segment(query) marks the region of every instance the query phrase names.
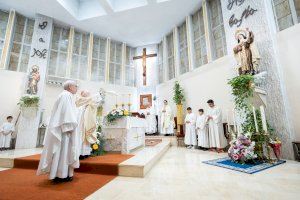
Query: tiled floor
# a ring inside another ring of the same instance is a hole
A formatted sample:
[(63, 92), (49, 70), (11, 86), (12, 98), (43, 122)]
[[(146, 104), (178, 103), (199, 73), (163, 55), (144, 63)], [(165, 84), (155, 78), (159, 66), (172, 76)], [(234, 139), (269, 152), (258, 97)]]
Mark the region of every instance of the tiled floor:
[(27, 156), (38, 154), (40, 154), (42, 150), (42, 148), (33, 148), (31, 149), (18, 149), (14, 150), (0, 151), (0, 158), (15, 158)]
[(287, 200), (299, 199), (300, 193), (300, 163), (289, 160), (286, 164), (278, 166), (256, 174), (250, 175), (226, 169), (208, 165), (201, 163), (203, 161), (225, 156), (225, 155), (195, 150), (189, 150), (182, 148), (172, 147), (153, 168), (145, 178), (138, 178), (118, 177), (102, 188), (87, 198), (87, 200), (171, 200), (220, 199), (261, 199), (265, 200), (270, 199), (283, 199)]

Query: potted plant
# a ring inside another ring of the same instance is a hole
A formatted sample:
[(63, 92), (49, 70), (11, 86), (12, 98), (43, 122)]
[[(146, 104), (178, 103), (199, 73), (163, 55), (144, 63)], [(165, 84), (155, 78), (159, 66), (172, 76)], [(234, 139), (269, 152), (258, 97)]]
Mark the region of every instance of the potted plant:
[(36, 116), (38, 109), (39, 104), (39, 100), (40, 100), (38, 96), (34, 95), (25, 95), (21, 97), (19, 102), (18, 104), (20, 107), (22, 115), (27, 118), (32, 118)]
[(182, 126), (184, 122), (183, 117), (183, 102), (185, 101), (184, 92), (183, 88), (180, 85), (178, 81), (176, 81), (173, 89), (174, 91), (173, 101), (175, 102), (177, 109), (177, 124), (178, 130), (176, 130), (180, 133), (182, 133)]

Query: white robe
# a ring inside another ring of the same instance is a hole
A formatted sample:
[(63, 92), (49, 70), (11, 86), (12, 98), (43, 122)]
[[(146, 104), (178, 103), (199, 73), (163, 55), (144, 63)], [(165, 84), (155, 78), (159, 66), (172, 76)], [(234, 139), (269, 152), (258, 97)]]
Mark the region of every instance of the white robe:
[[(161, 112), (161, 134), (165, 135), (168, 134), (173, 134), (174, 132), (174, 124), (172, 111), (170, 106), (168, 105), (164, 106), (163, 107), (163, 108)], [(163, 112), (164, 109), (167, 112)]]
[[(187, 114), (185, 118), (185, 136), (184, 141), (186, 145), (197, 145), (196, 129), (195, 125), (196, 121), (196, 115), (193, 113), (189, 113), (191, 114)], [(191, 123), (187, 123), (188, 120)]]
[(207, 114), (207, 115), (212, 117), (214, 119), (210, 119), (208, 122), (209, 128), (209, 144), (211, 148), (225, 148), (227, 145), (227, 141), (224, 135), (224, 133), (222, 121), (222, 112), (220, 108), (216, 107), (212, 108), (209, 108)]
[(197, 132), (198, 138), (198, 146), (206, 148), (209, 148), (209, 141), (207, 127), (207, 116), (203, 114), (204, 115), (199, 115), (197, 116), (196, 125)]
[(3, 124), (0, 129), (0, 148), (9, 148), (10, 146), (12, 136), (13, 132), (14, 134), (15, 128), (13, 123), (6, 122), (4, 123)]
[(73, 177), (74, 169), (79, 167), (78, 143), (79, 137), (76, 130), (78, 125), (77, 120), (77, 110), (73, 96), (69, 91), (63, 91), (59, 96), (55, 103), (53, 107), (49, 124), (47, 128), (46, 134), (44, 142), (44, 146), (37, 172), (37, 175), (45, 174), (50, 172), (49, 179), (53, 179), (56, 177), (60, 178)]
[(152, 106), (151, 108), (147, 108), (145, 112), (145, 117), (147, 125), (146, 132), (146, 133), (151, 134), (156, 133), (157, 129), (157, 124), (155, 112), (154, 111)]

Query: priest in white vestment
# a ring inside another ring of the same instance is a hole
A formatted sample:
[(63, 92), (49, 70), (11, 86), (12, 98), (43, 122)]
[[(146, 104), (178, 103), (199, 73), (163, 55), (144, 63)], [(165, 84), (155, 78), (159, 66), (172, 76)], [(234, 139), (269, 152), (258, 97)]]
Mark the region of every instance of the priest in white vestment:
[(146, 132), (146, 134), (153, 134), (157, 132), (157, 124), (155, 112), (153, 106), (151, 106), (149, 105), (145, 111), (145, 117), (147, 125)]
[(222, 113), (221, 109), (216, 106), (215, 105), (213, 100), (210, 100), (207, 102), (210, 108), (209, 108), (207, 113), (209, 130), (209, 143), (211, 150), (215, 149), (216, 148), (218, 152), (223, 152), (223, 150), (227, 145), (227, 141), (224, 135), (224, 131), (222, 121)]
[(5, 150), (10, 148), (10, 146), (12, 135), (15, 131), (15, 127), (13, 123), (12, 122), (13, 118), (12, 116), (8, 116), (7, 118), (7, 122), (3, 123), (1, 127), (0, 128), (0, 149), (1, 149)]
[(56, 182), (69, 181), (73, 180), (74, 169), (79, 167), (78, 143), (79, 137), (76, 130), (78, 125), (77, 118), (77, 109), (75, 104), (74, 95), (77, 91), (77, 84), (73, 81), (66, 81), (63, 86), (64, 90), (59, 96), (54, 105), (51, 115), (44, 142), (44, 146), (43, 150), (39, 164), (37, 175), (49, 173), (49, 179)]
[(77, 97), (76, 102), (76, 106), (79, 107), (78, 120), (78, 130), (80, 138), (79, 140), (80, 158), (82, 159), (86, 158), (90, 156), (92, 150), (91, 145), (97, 142), (97, 119), (96, 117), (97, 113), (97, 109), (101, 101), (101, 98), (99, 93), (93, 96), (92, 97), (88, 91), (82, 91), (79, 97)]
[(198, 146), (201, 148), (205, 149), (209, 148), (209, 141), (207, 127), (207, 117), (204, 113), (204, 111), (203, 109), (199, 109), (198, 112), (199, 112), (196, 121), (196, 129), (198, 137)]
[(168, 105), (168, 101), (166, 100), (164, 100), (164, 104), (161, 113), (161, 134), (166, 135), (173, 135), (174, 133), (174, 124), (172, 110), (170, 106)]
[(196, 127), (196, 116), (193, 112), (192, 114), (192, 110), (189, 106), (187, 109), (187, 113), (188, 112), (185, 118), (185, 136), (184, 141), (186, 146), (187, 144), (187, 148), (195, 148), (197, 145)]

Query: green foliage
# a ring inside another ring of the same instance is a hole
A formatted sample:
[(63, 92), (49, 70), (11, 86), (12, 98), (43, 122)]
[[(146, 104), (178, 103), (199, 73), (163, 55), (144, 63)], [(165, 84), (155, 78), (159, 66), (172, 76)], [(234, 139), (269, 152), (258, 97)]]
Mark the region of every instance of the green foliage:
[[(104, 155), (106, 153), (104, 149), (105, 145), (105, 139), (103, 135), (98, 132), (98, 130), (101, 130), (102, 129), (100, 124), (97, 129), (97, 132), (99, 133), (97, 136), (98, 141), (97, 142), (97, 143), (91, 145), (92, 150), (91, 155), (92, 156), (97, 156)], [(94, 149), (93, 147), (95, 144), (98, 145), (98, 149)]]
[(106, 125), (114, 125), (118, 119), (122, 118), (123, 117), (125, 116), (117, 114), (112, 114), (110, 113), (106, 116), (105, 117), (105, 121)]
[(247, 108), (248, 107), (247, 102), (248, 99), (252, 97), (253, 97), (254, 88), (253, 85), (254, 81), (254, 77), (251, 75), (240, 75), (230, 80), (228, 83), (232, 88), (232, 93), (234, 97), (235, 104), (239, 110), (242, 110)]
[(38, 107), (40, 98), (37, 96), (30, 95), (26, 95), (21, 97), (19, 103), (17, 104), (21, 106), (19, 107)]
[(177, 105), (182, 104), (185, 100), (184, 91), (183, 89), (180, 85), (178, 81), (176, 81), (173, 89), (174, 93), (173, 100), (176, 104)]

